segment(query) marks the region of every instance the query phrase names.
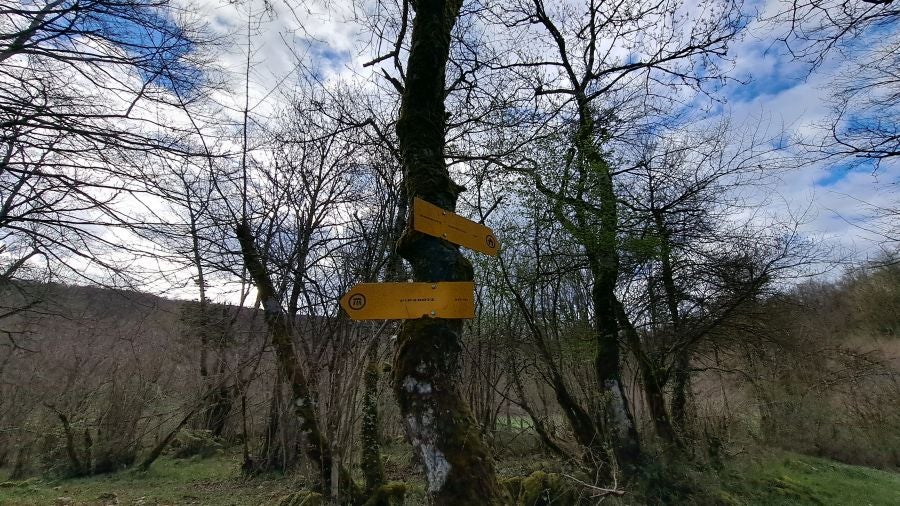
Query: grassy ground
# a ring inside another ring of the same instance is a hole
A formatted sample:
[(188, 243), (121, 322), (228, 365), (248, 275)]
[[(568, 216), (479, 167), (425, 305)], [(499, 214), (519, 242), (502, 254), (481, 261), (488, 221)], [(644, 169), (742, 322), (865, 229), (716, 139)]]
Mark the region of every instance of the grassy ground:
[[(305, 486), (301, 477), (274, 476), (246, 479), (240, 476), (238, 457), (227, 453), (208, 459), (160, 459), (148, 473), (123, 472), (99, 477), (61, 480), (35, 479), (0, 483), (0, 505), (155, 505), (194, 504), (236, 506), (274, 504), (282, 497)], [(900, 474), (891, 473), (792, 454), (774, 453), (768, 456), (741, 460), (708, 480), (722, 484), (714, 487), (718, 504), (752, 506), (787, 505), (900, 506)], [(388, 448), (386, 452), (386, 469), (390, 478), (397, 479), (409, 474), (408, 456), (402, 449)], [(511, 458), (499, 464), (502, 475), (528, 474), (540, 459)], [(407, 476), (413, 484), (407, 505), (423, 504), (424, 493), (420, 474)], [(622, 504), (636, 504), (626, 498)], [(0, 471), (0, 482), (6, 476)]]
[(104, 505), (108, 504), (139, 505), (207, 504), (244, 506), (275, 503), (281, 497), (302, 487), (303, 483), (288, 477), (279, 476), (257, 478), (250, 480), (242, 478), (239, 471), (240, 463), (237, 458), (225, 454), (212, 458), (179, 460), (162, 458), (146, 473), (127, 471), (108, 475), (83, 478), (59, 480), (32, 479), (19, 482), (0, 482), (0, 505)]
[(741, 462), (725, 473), (722, 498), (726, 504), (777, 506), (786, 505), (893, 506), (900, 505), (900, 474), (882, 471), (864, 467), (846, 465), (827, 460), (791, 454), (779, 454)]

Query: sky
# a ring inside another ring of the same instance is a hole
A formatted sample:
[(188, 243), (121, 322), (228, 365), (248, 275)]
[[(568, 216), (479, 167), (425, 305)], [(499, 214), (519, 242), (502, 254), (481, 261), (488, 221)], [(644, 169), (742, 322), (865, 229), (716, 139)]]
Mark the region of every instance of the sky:
[[(185, 1), (196, 7), (218, 32), (233, 38), (232, 50), (220, 52), (218, 63), (239, 78), (246, 66), (248, 42), (251, 49), (251, 71), (250, 103), (259, 117), (270, 114), (277, 101), (272, 97), (289, 92), (298, 59), (322, 79), (364, 80), (371, 78), (373, 69), (364, 69), (361, 64), (376, 53), (352, 18), (375, 8), (373, 2), (355, 3), (332, 1), (326, 5), (310, 3), (292, 9), (279, 1), (233, 3), (216, 0)], [(817, 68), (791, 57), (783, 45), (773, 41), (775, 32), (785, 27), (752, 21), (738, 42), (732, 44), (729, 56), (735, 61), (728, 74), (733, 78), (718, 93), (715, 114), (730, 116), (736, 125), (762, 123), (772, 130), (785, 129), (785, 147), (790, 149), (793, 141), (814, 139), (829, 116), (829, 82), (848, 65), (844, 55), (833, 53)], [(803, 218), (803, 233), (818, 243), (834, 249), (836, 255), (851, 262), (877, 257), (881, 250), (881, 237), (871, 232), (872, 207), (896, 207), (899, 199), (900, 163), (884, 163), (875, 171), (871, 165), (832, 160), (807, 165), (781, 173), (778, 185), (765, 188), (768, 214)], [(243, 93), (225, 93), (217, 100), (237, 110)], [(771, 13), (779, 5), (773, 0), (762, 0), (748, 7)], [(252, 36), (247, 40), (248, 18)]]
[[(325, 2), (288, 3), (282, 0), (250, 0), (239, 2), (216, 0), (176, 0), (203, 20), (224, 42), (212, 56), (228, 84), (213, 95), (225, 115), (238, 122), (245, 98), (243, 76), (249, 62), (250, 69), (249, 98), (252, 116), (262, 119), (271, 116), (289, 93), (297, 77), (298, 61), (318, 79), (369, 82), (379, 79), (376, 68), (362, 66), (378, 52), (357, 20), (376, 9), (374, 0), (332, 0)], [(829, 85), (836, 75), (847, 69), (848, 62), (842, 54), (834, 53), (816, 68), (792, 57), (780, 43), (773, 43), (774, 32), (784, 28), (752, 21), (740, 39), (731, 45), (729, 57), (735, 62), (728, 72), (731, 79), (717, 93), (713, 115), (729, 115), (735, 125), (765, 124), (770, 129), (784, 129), (787, 149), (799, 139), (814, 139), (829, 116)], [(816, 241), (833, 247), (842, 257), (857, 261), (878, 256), (881, 238), (872, 232), (871, 214), (876, 207), (899, 207), (900, 163), (884, 163), (876, 170), (869, 164), (854, 164), (838, 160), (810, 164), (781, 173), (778, 186), (764, 189), (769, 214), (788, 216), (803, 215), (803, 233)], [(776, 7), (776, 0), (760, 0), (748, 6), (767, 13)]]
[[(812, 140), (821, 134), (821, 126), (828, 124), (830, 86), (835, 76), (848, 69), (848, 61), (843, 54), (833, 53), (817, 68), (791, 57), (782, 44), (772, 44), (773, 35), (770, 27), (752, 24), (746, 38), (732, 50), (736, 60), (734, 75), (747, 84), (731, 83), (724, 88), (728, 108), (737, 119), (758, 118), (783, 125), (789, 133), (789, 141)], [(783, 204), (774, 208), (808, 209), (805, 232), (841, 249), (854, 261), (877, 257), (881, 250), (882, 237), (867, 230), (871, 224), (872, 207), (896, 207), (900, 201), (900, 162), (882, 163), (877, 169), (872, 164), (855, 159), (832, 159), (794, 169), (783, 174), (778, 190)]]

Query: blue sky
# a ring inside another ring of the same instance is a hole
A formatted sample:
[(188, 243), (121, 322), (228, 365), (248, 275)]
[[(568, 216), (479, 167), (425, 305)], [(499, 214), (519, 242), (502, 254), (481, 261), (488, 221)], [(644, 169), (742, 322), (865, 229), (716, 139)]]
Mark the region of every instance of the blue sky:
[[(794, 60), (781, 44), (773, 43), (772, 27), (754, 22), (749, 26), (743, 38), (730, 48), (734, 63), (730, 81), (718, 90), (722, 103), (692, 103), (689, 107), (710, 106), (711, 114), (729, 114), (737, 126), (761, 122), (785, 130), (782, 147), (798, 140), (813, 141), (828, 118), (828, 84), (846, 63), (840, 55), (833, 55), (811, 72), (809, 64)], [(256, 113), (262, 116), (272, 109), (266, 97), (271, 97), (272, 87), (291, 73), (297, 54), (322, 77), (330, 75), (352, 80), (380, 79), (372, 74), (378, 69), (361, 67), (377, 50), (360, 34), (358, 24), (343, 21), (354, 17), (349, 3), (329, 2), (327, 8), (318, 5), (305, 12), (290, 12), (279, 2), (270, 2), (273, 12), (260, 19), (251, 39), (252, 53), (251, 103), (257, 103)], [(858, 252), (857, 257), (865, 257), (874, 240), (846, 221), (846, 217), (862, 217), (859, 201), (887, 204), (897, 201), (898, 163), (883, 165), (875, 175), (867, 164), (851, 167), (846, 162), (828, 161), (802, 167), (785, 173), (776, 189), (779, 197), (770, 199), (772, 213), (793, 212), (796, 208), (811, 209), (804, 232)], [(236, 43), (220, 55), (220, 63), (239, 76), (245, 64), (247, 8), (258, 14), (263, 9), (260, 0), (239, 4), (208, 0), (200, 0), (213, 22), (224, 32), (230, 31)], [(761, 0), (750, 6), (764, 11), (775, 3)], [(223, 102), (242, 100), (242, 92), (220, 97)], [(891, 28), (881, 27), (880, 38), (890, 34)]]

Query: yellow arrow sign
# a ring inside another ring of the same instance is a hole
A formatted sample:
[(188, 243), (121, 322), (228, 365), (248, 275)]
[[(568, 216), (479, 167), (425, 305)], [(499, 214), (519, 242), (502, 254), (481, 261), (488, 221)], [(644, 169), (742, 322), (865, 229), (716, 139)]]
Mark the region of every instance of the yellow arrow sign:
[(499, 243), (490, 228), (462, 217), (419, 198), (415, 198), (413, 205), (413, 228), (417, 231), (436, 237), (442, 238), (448, 241), (495, 257), (499, 250)]
[(401, 282), (398, 283), (362, 283), (354, 285), (351, 290), (340, 299), (341, 306), (353, 320), (373, 320), (416, 319), (424, 317), (431, 317), (453, 319), (474, 319), (474, 282), (411, 283)]

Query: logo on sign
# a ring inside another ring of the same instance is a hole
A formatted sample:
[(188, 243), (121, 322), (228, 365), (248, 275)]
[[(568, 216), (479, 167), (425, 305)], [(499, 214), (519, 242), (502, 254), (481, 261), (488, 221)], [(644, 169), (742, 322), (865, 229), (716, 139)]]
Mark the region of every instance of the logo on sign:
[(352, 295), (351, 295), (348, 301), (348, 305), (351, 309), (356, 310), (360, 310), (364, 308), (366, 304), (366, 298), (363, 294), (357, 293)]
[(487, 235), (485, 240), (487, 247), (492, 248), (490, 249), (495, 249), (497, 245), (496, 240), (494, 236), (489, 234), (490, 235)]

